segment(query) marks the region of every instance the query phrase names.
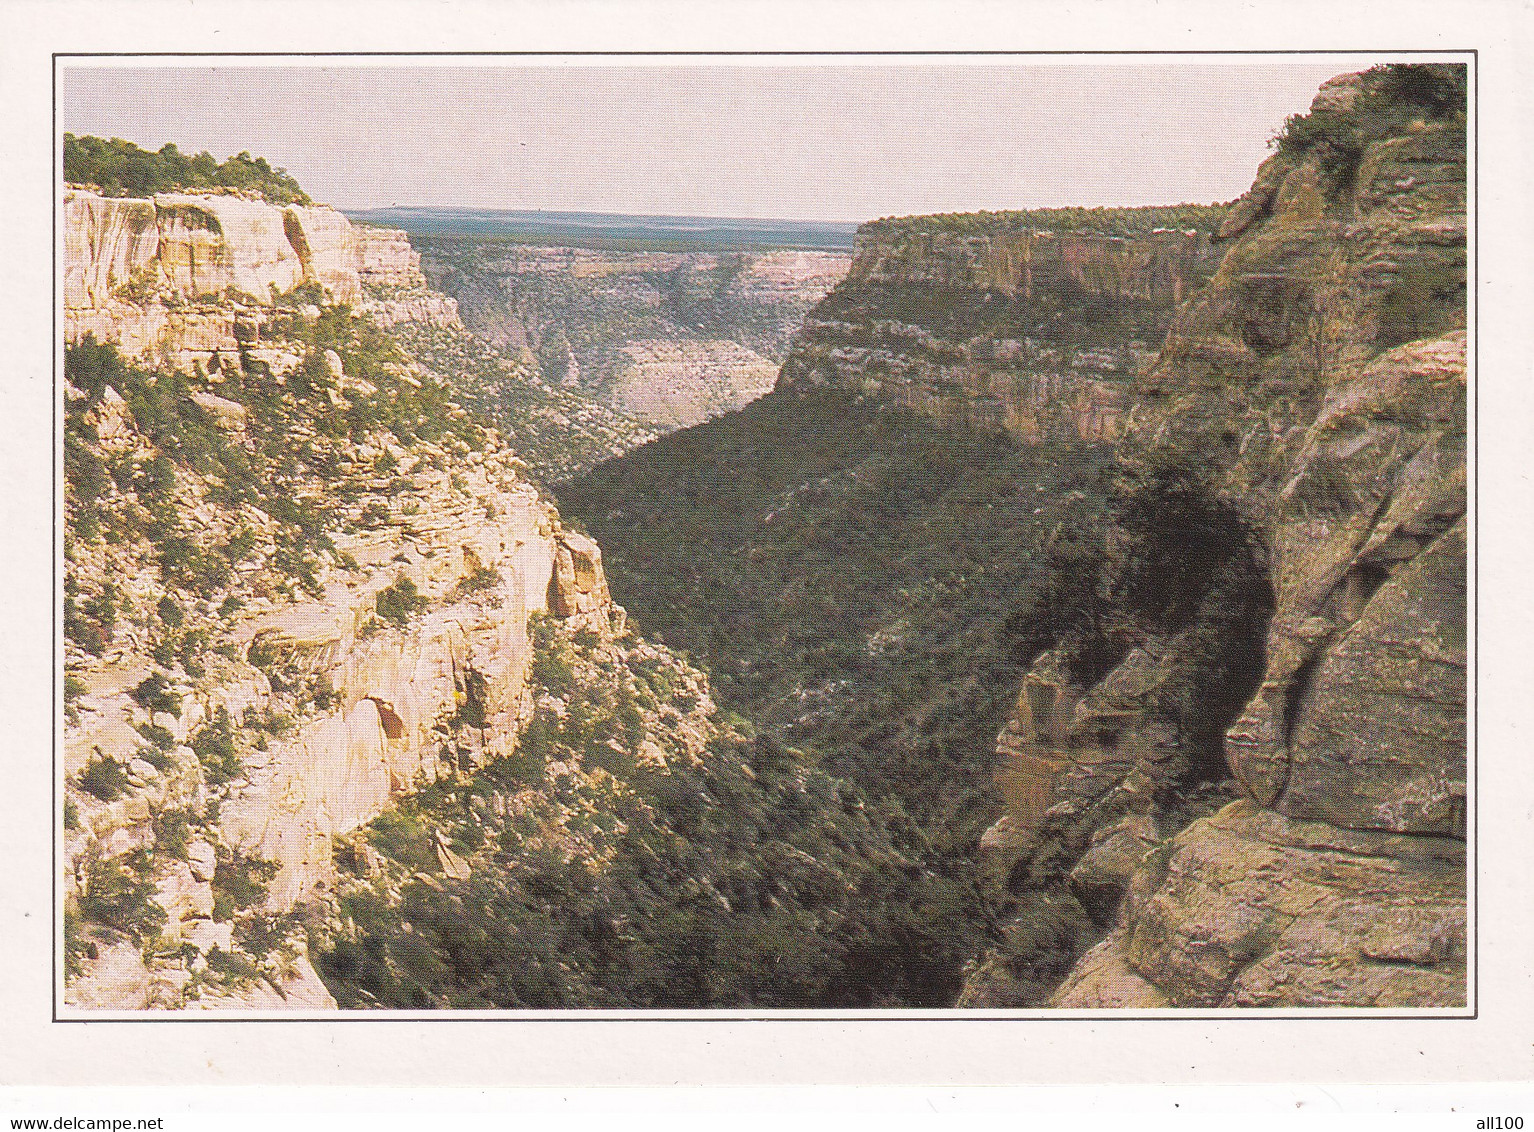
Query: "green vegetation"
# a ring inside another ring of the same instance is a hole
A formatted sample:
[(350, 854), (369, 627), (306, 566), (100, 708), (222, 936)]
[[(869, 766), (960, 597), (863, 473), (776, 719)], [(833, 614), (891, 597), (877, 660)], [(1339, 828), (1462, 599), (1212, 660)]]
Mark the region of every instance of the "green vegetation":
[(418, 594), (415, 584), (409, 578), (401, 577), (389, 586), (379, 592), (375, 600), (375, 607), (379, 616), (397, 626), (403, 626), (412, 614), (426, 607), (429, 603), (427, 599)]
[(84, 791), (104, 802), (110, 802), (121, 796), (127, 789), (127, 773), (123, 766), (114, 759), (98, 753), (76, 777), (76, 783)]
[(1383, 348), (1438, 335), (1465, 325), (1466, 284), (1465, 265), (1462, 254), (1454, 264), (1430, 259), (1411, 260), (1404, 264), (1380, 305), (1377, 344)]
[(453, 387), (465, 406), (493, 424), (537, 480), (546, 483), (576, 475), (653, 437), (648, 427), (578, 391), (544, 384), (526, 361), (513, 361), (485, 341), (458, 328), (429, 327), (418, 323), (401, 323), (391, 331), (411, 354), (439, 373), (452, 376)]
[[(367, 828), (367, 845), (382, 858), (382, 874), (370, 878), (361, 855), (339, 891), (339, 911), (347, 927), (314, 947), (323, 976), (343, 1007), (486, 1008), (944, 1006), (953, 1000), (962, 961), (983, 944), (969, 883), (922, 864), (923, 839), (895, 802), (873, 805), (856, 789), (774, 742), (715, 731), (702, 761), (693, 764), (654, 695), (656, 685), (680, 687), (690, 671), (677, 655), (652, 648), (625, 661), (617, 650), (543, 620), (534, 624), (538, 659), (557, 651), (570, 678), (535, 690), (561, 697), (563, 712), (539, 711), (514, 754), (455, 784), (437, 784), (403, 801)], [(470, 877), (454, 880), (439, 860), (438, 844), (469, 863)], [(664, 765), (639, 757), (646, 740), (667, 752)]]
[(1075, 207), (940, 214), (882, 218), (863, 225), (861, 231), (872, 236), (890, 238), (938, 232), (962, 236), (1036, 232), (1127, 237), (1148, 235), (1159, 229), (1193, 230), (1212, 235), (1218, 231), (1229, 205), (1184, 203), (1167, 206), (1092, 208)]
[[(1000, 813), (991, 779), (995, 738), (1015, 700), (1022, 674), (1041, 651), (1063, 641), (1066, 664), (1084, 687), (1103, 677), (1136, 643), (1169, 641), (1167, 675), (1149, 708), (1174, 738), (1179, 761), (1165, 770), (1166, 806), (1225, 774), (1219, 739), (1260, 676), (1262, 637), (1273, 606), (1251, 534), (1196, 468), (1158, 458), (1127, 465), (1083, 444), (1015, 447), (1004, 439), (946, 430), (840, 393), (772, 394), (742, 411), (666, 437), (559, 489), (565, 512), (581, 516), (601, 544), (614, 595), (645, 626), (711, 669), (716, 698), (754, 723), (770, 741), (802, 750), (804, 758), (910, 816), (926, 867), (957, 879), (971, 874), (977, 837)], [(976, 894), (946, 913), (957, 932), (988, 937), (1024, 987), (1041, 999), (1100, 930), (1065, 887), (1065, 872), (1084, 849), (1066, 830), (1045, 832), (1037, 852), (1021, 864), (1003, 905)], [(998, 938), (990, 924), (1005, 908), (1013, 919)]]
[(141, 706), (152, 713), (165, 712), (177, 717), (181, 716), (182, 706), (181, 698), (170, 690), (168, 681), (164, 674), (156, 671), (129, 691), (129, 695)]
[(219, 785), (238, 777), (243, 773), (243, 764), (235, 744), (234, 727), (226, 708), (220, 706), (209, 723), (205, 724), (192, 739), (191, 746), (201, 762), (207, 779), (211, 784)]
[(475, 569), (456, 584), (450, 596), (450, 600), (458, 600), (491, 590), (500, 585), (502, 581), (500, 573), (496, 568), (481, 566)]
[(1393, 64), (1375, 67), (1364, 73), (1355, 97), (1334, 103), (1315, 112), (1291, 116), (1270, 143), (1279, 153), (1295, 158), (1318, 151), (1324, 169), (1340, 180), (1348, 178), (1369, 145), (1386, 138), (1409, 134), (1414, 121), (1446, 122), (1464, 128), (1467, 113), (1468, 71), (1464, 64)]
[(190, 833), (195, 817), (192, 811), (185, 807), (160, 810), (154, 817), (155, 843), (156, 852), (164, 852), (175, 858), (186, 859)]
[(1106, 453), (1078, 446), (1018, 448), (1003, 438), (948, 431), (833, 391), (800, 396), (776, 392), (738, 412), (662, 439), (558, 489), (564, 511), (582, 518), (601, 544), (614, 596), (651, 632), (700, 659), (711, 671), (716, 697), (782, 743), (803, 748), (832, 774), (855, 781), (874, 799), (894, 795), (921, 824), (943, 858), (964, 859), (998, 810), (988, 777), (996, 735), (1031, 656), (1015, 613), (1032, 607), (1051, 582), (1044, 548), (1087, 520), (1104, 498)]
[(79, 914), (83, 919), (124, 933), (137, 942), (150, 937), (164, 925), (166, 918), (165, 910), (153, 901), (155, 886), (150, 876), (153, 860), (147, 850), (138, 850), (119, 860), (94, 859), (88, 864), (83, 890), (78, 899)]
[(157, 151), (149, 151), (121, 138), (106, 139), (64, 134), (64, 180), (71, 184), (95, 184), (108, 196), (145, 197), (174, 190), (222, 187), (259, 192), (266, 200), (277, 204), (310, 203), (309, 198), (285, 170), (272, 167), (265, 159), (242, 152), (220, 163), (206, 151), (190, 156), (183, 154), (170, 142)]
[[(279, 317), (271, 332), (308, 348), (301, 369), (279, 381), (264, 363), (247, 358), (240, 367), (223, 366), (219, 395), (244, 405), (247, 445), (237, 440), (191, 397), (198, 377), (128, 366), (113, 347), (87, 339), (66, 349), (65, 372), (71, 386), (85, 394), (66, 401), (65, 479), (71, 534), (85, 542), (146, 542), (168, 587), (214, 598), (234, 579), (230, 567), (265, 549), (255, 534), (242, 526), (214, 545), (189, 524), (183, 497), (193, 481), (201, 481), (209, 503), (232, 512), (250, 505), (276, 521), (265, 560), (275, 586), (317, 595), (322, 561), (345, 565), (330, 537), (347, 498), (336, 486), (341, 449), (381, 435), (403, 444), (423, 440), (466, 450), (484, 445), (484, 430), (453, 405), (443, 384), (402, 380), (402, 355), (391, 338), (344, 308), (330, 307), (312, 321), (292, 312)], [(110, 584), (94, 597), (69, 592), (72, 580), (66, 582), (65, 635), (86, 651), (99, 654), (111, 642), (117, 609)], [(119, 395), (148, 447), (104, 460), (91, 417), (110, 387)], [(156, 657), (167, 666), (177, 658), (192, 673), (205, 640), (184, 632), (182, 604), (169, 594), (156, 608), (164, 629)], [(323, 359), (326, 349), (340, 354), (347, 374), (369, 383), (342, 390)]]
[(279, 866), (275, 863), (219, 846), (212, 886), (214, 899), (214, 919), (231, 920), (237, 912), (253, 906), (266, 898), (268, 883), (278, 872)]

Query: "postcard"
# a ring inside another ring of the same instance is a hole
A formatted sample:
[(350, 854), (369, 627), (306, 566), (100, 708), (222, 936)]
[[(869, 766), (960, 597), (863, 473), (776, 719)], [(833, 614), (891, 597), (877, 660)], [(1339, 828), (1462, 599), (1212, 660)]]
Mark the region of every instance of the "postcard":
[[(1527, 1071), (1510, 939), (1529, 908), (1517, 889), (1517, 761), (1480, 660), (1524, 612), (1488, 625), (1479, 566), (1514, 514), (1487, 472), (1517, 408), (1486, 359), (1517, 354), (1480, 316), (1517, 294), (1486, 186), (1508, 175), (1507, 57), (1422, 18), (1419, 38), (1282, 47), (1255, 32), (1211, 48), (1011, 41), (775, 43), (646, 34), (617, 50), (601, 35), (558, 38), (573, 7), (426, 36), (418, 47), (315, 28), (313, 50), (273, 42), (230, 6), (164, 35), (103, 4), (104, 24), (37, 34), (22, 82), (52, 131), (27, 174), (39, 227), (17, 252), (37, 290), (25, 400), (30, 467), (11, 504), (33, 517), (36, 608), (12, 630), (39, 659), (30, 713), (53, 747), (7, 812), (27, 844), (25, 984), (40, 1050), (111, 1049), (73, 1079), (634, 1083), (690, 1057), (689, 1079), (1096, 1081), (1493, 1078)], [(613, 1050), (599, 1069), (567, 1060), (576, 1048)], [(1108, 1065), (1080, 1058), (1107, 1045), (1137, 1053)]]

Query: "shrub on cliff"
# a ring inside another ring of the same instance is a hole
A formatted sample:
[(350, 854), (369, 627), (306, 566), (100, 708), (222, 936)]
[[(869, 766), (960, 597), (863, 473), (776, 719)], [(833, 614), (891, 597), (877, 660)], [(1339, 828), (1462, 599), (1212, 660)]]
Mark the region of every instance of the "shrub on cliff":
[(68, 184), (97, 184), (106, 195), (141, 197), (182, 189), (223, 187), (260, 192), (264, 199), (277, 204), (310, 203), (310, 198), (284, 169), (272, 167), (265, 158), (242, 152), (220, 163), (205, 151), (188, 157), (170, 142), (157, 151), (147, 151), (127, 140), (64, 134), (63, 177)]
[(411, 615), (425, 608), (429, 603), (426, 598), (418, 594), (415, 584), (408, 578), (402, 577), (378, 593), (375, 600), (375, 607), (379, 616), (397, 626), (403, 626)]
[(181, 715), (182, 703), (180, 696), (170, 690), (169, 682), (162, 672), (154, 672), (129, 691), (129, 695), (150, 713), (165, 712), (177, 717)]
[(127, 773), (119, 762), (104, 755), (97, 755), (78, 774), (76, 782), (80, 789), (102, 801), (109, 802), (121, 796), (127, 787)]
[(221, 705), (216, 710), (211, 721), (202, 727), (190, 743), (203, 766), (208, 781), (216, 786), (239, 776), (243, 771), (243, 765), (235, 745), (234, 728), (227, 709)]
[(279, 870), (277, 863), (219, 846), (212, 886), (214, 901), (214, 919), (231, 920), (236, 912), (256, 905), (265, 899), (269, 882)]
[(166, 911), (151, 899), (156, 891), (151, 875), (152, 859), (147, 850), (137, 850), (120, 860), (93, 859), (87, 866), (84, 886), (78, 901), (79, 913), (85, 919), (122, 932), (135, 940), (141, 940), (154, 934), (166, 921)]
[(1295, 158), (1312, 151), (1320, 151), (1324, 168), (1337, 177), (1348, 176), (1367, 147), (1373, 142), (1407, 133), (1412, 122), (1419, 120), (1464, 124), (1468, 97), (1468, 70), (1464, 64), (1391, 64), (1372, 68), (1361, 75), (1353, 98), (1334, 101), (1310, 113), (1290, 116), (1269, 144), (1280, 153)]

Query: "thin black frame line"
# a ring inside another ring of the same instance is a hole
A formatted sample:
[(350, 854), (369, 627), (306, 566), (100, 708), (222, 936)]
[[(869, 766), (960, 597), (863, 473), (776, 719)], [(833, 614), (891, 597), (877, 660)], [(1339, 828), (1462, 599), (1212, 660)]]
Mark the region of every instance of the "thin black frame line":
[(61, 168), (54, 168), (58, 152), (58, 55), (54, 56), (51, 72), (50, 136), (48, 142), (50, 168), (50, 195), (51, 332), (49, 345), (52, 380), (50, 388), (50, 467), (52, 474), (50, 497), (50, 557), (53, 563), (53, 602), (50, 608), (50, 733), (51, 737), (50, 798), (51, 864), (50, 881), (51, 933), (50, 993), (53, 1021), (58, 1022), (61, 976), (59, 948), (62, 927), (60, 850), (63, 830), (59, 796), (64, 767), (59, 729), (61, 710), (60, 696), (63, 563), (61, 559), (59, 531), (63, 474), (60, 457), (63, 445), (58, 406), (60, 396), (58, 363), (59, 345), (61, 338), (58, 249), (60, 196), (55, 178), (63, 176)]
[(1045, 1008), (1020, 1013), (968, 1012), (945, 1007), (939, 1015), (913, 1010), (858, 1014), (777, 1015), (766, 1013), (727, 1014), (704, 1010), (680, 1016), (684, 1012), (662, 1011), (642, 1017), (610, 1017), (602, 1010), (575, 1012), (458, 1011), (447, 1009), (416, 1014), (399, 1011), (343, 1010), (332, 1012), (223, 1016), (210, 1012), (194, 1012), (189, 1016), (174, 1012), (148, 1013), (143, 1017), (94, 1017), (83, 1014), (53, 1019), (57, 1024), (174, 1024), (209, 1023), (225, 1025), (237, 1023), (426, 1023), (433, 1022), (512, 1023), (535, 1022), (571, 1023), (672, 1022), (727, 1024), (742, 1022), (796, 1022), (827, 1023), (904, 1021), (935, 1022), (1070, 1022), (1094, 1024), (1101, 1022), (1169, 1022), (1178, 1023), (1243, 1021), (1249, 1019), (1272, 1021), (1355, 1021), (1474, 1022), (1479, 1014), (1466, 1008), (1448, 1008), (1462, 1013), (1414, 1013), (1322, 1014), (1320, 1010), (1347, 1010), (1356, 1008), (1291, 1008), (1270, 1011), (1264, 1008), (1201, 1008), (1173, 1014), (1120, 1011), (1092, 1015), (1052, 1013)]
[(1263, 56), (1388, 55), (1429, 55), (1476, 54), (1477, 48), (1413, 49), (1392, 50), (1335, 48), (1319, 50), (1285, 49), (1224, 50), (1216, 49), (1103, 49), (1047, 49), (1043, 50), (939, 49), (821, 51), (801, 50), (752, 51), (740, 50), (574, 50), (480, 51), (458, 50), (428, 51), (341, 51), (245, 52), (223, 51), (195, 52), (54, 52), (53, 58), (354, 58), (484, 57), (488, 58), (543, 57), (581, 58), (586, 57), (755, 57), (768, 58), (829, 57), (1044, 56), (1206, 56), (1255, 55)]
[(80, 1018), (60, 1016), (60, 897), (58, 797), (62, 766), (57, 705), (61, 669), (58, 624), (63, 575), (58, 536), (62, 469), (54, 449), (53, 517), (54, 613), (51, 655), (53, 766), (52, 784), (52, 1023), (149, 1024), (304, 1022), (692, 1022), (715, 1023), (753, 1022), (972, 1021), (1068, 1022), (1321, 1021), (1478, 1021), (1479, 1009), (1481, 940), (1479, 885), (1479, 529), (1479, 204), (1479, 48), (1386, 50), (1361, 49), (1146, 50), (944, 51), (932, 49), (900, 51), (695, 51), (363, 52), (52, 52), (50, 147), (53, 241), (50, 253), (53, 337), (51, 343), (53, 442), (61, 446), (59, 427), (58, 177), (57, 156), (59, 62), (71, 58), (128, 58), (525, 57), (715, 57), (1022, 56), (1321, 55), (1469, 55), (1475, 121), (1470, 144), (1474, 174), (1471, 197), (1475, 207), (1474, 239), (1466, 239), (1473, 301), (1471, 357), (1475, 379), (1470, 412), (1475, 425), (1476, 458), (1467, 460), (1475, 518), (1471, 533), (1473, 587), (1466, 625), (1474, 628), (1475, 686), (1470, 689), (1469, 740), (1476, 757), (1472, 768), (1473, 802), (1468, 823), (1466, 880), (1476, 880), (1476, 897), (1469, 912), (1476, 936), (1471, 961), (1473, 976), (1469, 1014), (1231, 1013), (1196, 1012), (1174, 1016), (1102, 1012), (1091, 1016), (895, 1013), (868, 1016), (829, 1013), (812, 1017), (771, 1015), (614, 1018), (533, 1015), (476, 1016), (448, 1013), (409, 1018), (381, 1017), (372, 1012), (337, 1012), (336, 1016)]
[(1474, 881), (1475, 897), (1470, 912), (1475, 937), (1472, 1000), (1475, 1018), (1479, 1016), (1481, 933), (1480, 929), (1479, 820), (1480, 796), (1479, 706), (1480, 646), (1478, 626), (1480, 570), (1479, 545), (1480, 512), (1479, 495), (1480, 390), (1479, 283), (1479, 252), (1480, 196), (1479, 133), (1480, 119), (1478, 55), (1474, 55), (1476, 64), (1472, 69), (1472, 105), (1475, 119), (1471, 142), (1473, 182), (1471, 188), (1476, 239), (1467, 240), (1467, 269), (1472, 268), (1473, 298), (1471, 356), (1474, 378), (1471, 412), (1474, 429), (1476, 459), (1468, 461), (1474, 517), (1470, 543), (1473, 549), (1471, 600), (1466, 621), (1476, 628), (1472, 650), (1476, 679), (1470, 690), (1470, 711), (1468, 720), (1470, 748), (1475, 754), (1471, 770), (1472, 784), (1468, 842), (1470, 849), (1466, 873), (1467, 884)]

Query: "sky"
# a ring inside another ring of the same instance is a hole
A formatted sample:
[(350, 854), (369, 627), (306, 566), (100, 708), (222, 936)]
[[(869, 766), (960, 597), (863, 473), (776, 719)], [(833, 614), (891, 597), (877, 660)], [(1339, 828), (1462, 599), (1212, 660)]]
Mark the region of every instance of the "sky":
[(784, 60), (778, 65), (601, 59), (440, 65), (327, 61), (307, 65), (109, 66), (98, 60), (65, 61), (58, 75), (58, 121), (61, 132), (125, 138), (152, 150), (172, 141), (185, 153), (207, 149), (220, 158), (245, 150), (289, 171), (313, 198), (347, 210), (399, 205), (855, 221), (930, 212), (1225, 201), (1244, 193), (1286, 115), (1304, 111), (1323, 80), (1379, 61), (1365, 57), (1248, 57), (1234, 62), (1196, 63), (1073, 57), (1067, 62), (969, 57), (963, 61)]

